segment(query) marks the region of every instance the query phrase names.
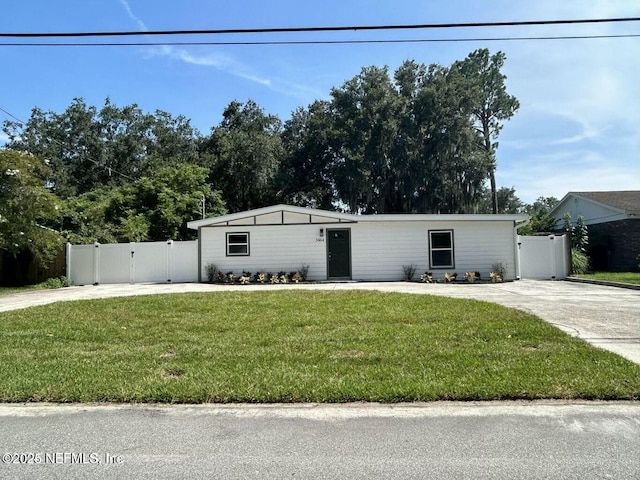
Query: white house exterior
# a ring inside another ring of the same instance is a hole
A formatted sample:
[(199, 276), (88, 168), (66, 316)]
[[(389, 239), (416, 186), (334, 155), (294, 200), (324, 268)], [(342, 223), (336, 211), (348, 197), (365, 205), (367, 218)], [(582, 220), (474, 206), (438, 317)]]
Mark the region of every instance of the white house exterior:
[(517, 228), (526, 224), (530, 218), (526, 215), (441, 215), (405, 214), (356, 215), (283, 205), (277, 205), (249, 211), (189, 222), (187, 227), (198, 230), (198, 253), (199, 281), (206, 281), (206, 266), (213, 263), (221, 272), (234, 271), (237, 275), (244, 271), (260, 272), (296, 271), (303, 265), (309, 265), (308, 279), (313, 281), (336, 280), (379, 281), (397, 281), (403, 279), (403, 266), (415, 265), (418, 276), (426, 271), (433, 272), (435, 278), (455, 272), (479, 271), (483, 278), (488, 278), (494, 264), (501, 263), (506, 267), (506, 280), (520, 278)]

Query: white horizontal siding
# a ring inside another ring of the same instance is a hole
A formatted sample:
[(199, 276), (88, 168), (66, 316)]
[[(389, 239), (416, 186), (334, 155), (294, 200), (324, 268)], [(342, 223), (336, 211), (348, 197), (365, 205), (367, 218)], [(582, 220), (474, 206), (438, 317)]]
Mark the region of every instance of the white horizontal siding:
[[(488, 278), (494, 264), (500, 262), (507, 266), (507, 279), (515, 279), (515, 248), (512, 222), (413, 222), (369, 223), (363, 222), (352, 227), (352, 275), (355, 280), (403, 280), (403, 265), (416, 265), (416, 279), (426, 271), (432, 271), (437, 278), (447, 272), (452, 273), (456, 270), (461, 276), (468, 271), (480, 271), (482, 278)], [(454, 268), (446, 269), (429, 269), (428, 230), (452, 230), (454, 239)]]
[[(203, 227), (200, 232), (201, 244), (201, 260), (202, 280), (206, 281), (205, 269), (207, 264), (212, 263), (220, 270), (224, 272), (231, 271), (238, 275), (245, 271), (255, 273), (260, 271), (276, 273), (281, 270), (289, 272), (298, 270), (301, 265), (309, 265), (308, 280), (326, 280), (326, 248), (325, 237), (320, 237), (319, 232), (321, 227), (314, 225), (262, 225), (255, 226)], [(250, 236), (250, 256), (226, 256), (226, 233), (249, 232)]]
[[(512, 221), (471, 221), (437, 222), (396, 221), (392, 222), (365, 222), (328, 226), (330, 228), (348, 228), (351, 232), (352, 278), (356, 280), (373, 281), (395, 281), (403, 279), (403, 265), (416, 265), (416, 281), (424, 271), (432, 271), (437, 278), (455, 271), (462, 275), (468, 271), (480, 271), (482, 278), (488, 278), (494, 264), (503, 263), (507, 268), (507, 279), (513, 279), (516, 275), (514, 230)], [(309, 280), (326, 280), (326, 236), (320, 237), (320, 227), (326, 230), (327, 226), (309, 225), (253, 225), (247, 226), (203, 227), (200, 232), (201, 244), (201, 263), (202, 279), (206, 280), (205, 266), (210, 263), (215, 264), (222, 272), (233, 271), (237, 275), (244, 271), (259, 272), (295, 271), (302, 265), (309, 265)], [(429, 269), (428, 230), (453, 230), (455, 268), (447, 269)], [(250, 232), (250, 256), (226, 256), (226, 233)]]

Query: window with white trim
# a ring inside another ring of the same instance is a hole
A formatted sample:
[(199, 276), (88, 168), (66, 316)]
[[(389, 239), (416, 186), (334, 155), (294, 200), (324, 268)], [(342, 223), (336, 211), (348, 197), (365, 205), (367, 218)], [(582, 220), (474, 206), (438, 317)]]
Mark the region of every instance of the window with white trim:
[(235, 233), (226, 233), (226, 256), (249, 256), (249, 232), (239, 232)]
[(431, 269), (448, 268), (454, 268), (453, 230), (435, 230), (428, 232), (429, 242), (429, 264)]

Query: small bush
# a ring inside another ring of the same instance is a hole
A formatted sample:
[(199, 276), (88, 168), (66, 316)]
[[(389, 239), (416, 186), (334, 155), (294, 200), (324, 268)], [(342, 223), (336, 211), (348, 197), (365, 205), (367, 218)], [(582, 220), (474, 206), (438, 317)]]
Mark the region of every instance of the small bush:
[(589, 268), (589, 259), (587, 255), (583, 252), (576, 248), (571, 249), (571, 258), (572, 274), (583, 274), (588, 272)]
[(405, 281), (412, 281), (414, 277), (417, 268), (416, 265), (412, 264), (410, 265), (404, 265), (402, 266), (403, 272), (403, 277)]
[(217, 266), (212, 263), (208, 263), (205, 267), (206, 276), (209, 283), (214, 283), (212, 282), (216, 281), (218, 270)]
[(425, 272), (425, 273), (421, 275), (421, 281), (424, 283), (434, 283), (433, 276), (432, 272)]
[(72, 286), (73, 282), (65, 276), (61, 276), (56, 278), (50, 278), (40, 284), (43, 288), (52, 289), (62, 288)]
[(492, 273), (494, 273), (499, 277), (501, 281), (506, 278), (507, 270), (507, 265), (501, 262), (497, 262), (492, 265), (491, 269)]
[(444, 283), (453, 283), (457, 280), (457, 276), (458, 276), (457, 272), (452, 273), (454, 274), (445, 273), (444, 277), (443, 279)]
[(310, 266), (308, 264), (304, 264), (300, 266), (298, 270), (298, 274), (300, 275), (301, 279), (303, 282), (307, 280), (309, 270)]

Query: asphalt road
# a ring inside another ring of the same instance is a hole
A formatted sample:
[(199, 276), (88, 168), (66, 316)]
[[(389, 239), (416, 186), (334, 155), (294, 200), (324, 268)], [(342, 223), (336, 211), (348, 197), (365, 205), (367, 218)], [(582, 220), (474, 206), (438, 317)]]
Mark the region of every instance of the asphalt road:
[(169, 478), (270, 479), (291, 478), (314, 479), (598, 479), (640, 479), (640, 403), (598, 403), (568, 404), (557, 402), (451, 404), (447, 403), (398, 405), (352, 404), (345, 405), (193, 406), (88, 406), (0, 405), (0, 478), (23, 479), (114, 479), (119, 478), (158, 479)]

